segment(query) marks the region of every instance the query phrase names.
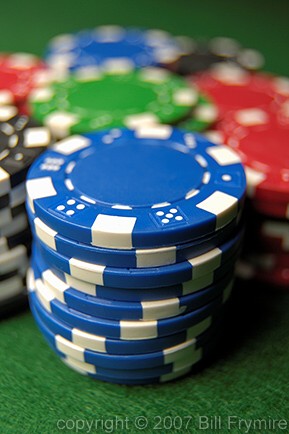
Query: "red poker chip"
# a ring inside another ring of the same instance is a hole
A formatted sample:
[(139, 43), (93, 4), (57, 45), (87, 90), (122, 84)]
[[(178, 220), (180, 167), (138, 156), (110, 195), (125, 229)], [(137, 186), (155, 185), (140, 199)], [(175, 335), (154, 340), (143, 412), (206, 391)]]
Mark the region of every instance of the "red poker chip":
[[(274, 113), (258, 108), (244, 109), (228, 113), (224, 119), (218, 123), (217, 128), (224, 143), (235, 149), (239, 154), (245, 166), (246, 170), (248, 189), (248, 196), (254, 198), (253, 204), (255, 207), (255, 200), (262, 204), (267, 202), (266, 206), (269, 208), (266, 214), (274, 216), (278, 214), (283, 213), (280, 217), (286, 217), (289, 207), (289, 111), (283, 110), (282, 104)], [(273, 212), (276, 207), (278, 212)], [(288, 106), (287, 101), (284, 106)], [(284, 115), (287, 113), (288, 117)]]
[(0, 105), (7, 104), (22, 104), (27, 98), (32, 90), (34, 89), (38, 82), (39, 74), (44, 71), (45, 71), (46, 67), (43, 61), (34, 55), (26, 53), (0, 53)]
[(201, 91), (209, 96), (214, 102), (218, 108), (220, 120), (230, 111), (254, 108), (259, 108), (274, 112), (278, 109), (279, 105), (285, 102), (289, 97), (289, 79), (285, 78), (272, 76), (268, 74), (251, 74), (234, 65), (219, 64), (205, 72), (191, 78), (190, 80), (199, 87)]

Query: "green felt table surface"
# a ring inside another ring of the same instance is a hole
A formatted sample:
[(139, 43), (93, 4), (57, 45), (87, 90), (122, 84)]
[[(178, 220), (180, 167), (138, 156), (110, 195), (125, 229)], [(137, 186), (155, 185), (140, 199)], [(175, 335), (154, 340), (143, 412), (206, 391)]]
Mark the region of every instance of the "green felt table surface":
[[(267, 433), (289, 432), (288, 386), (289, 374), (289, 294), (247, 284), (239, 287), (231, 308), (231, 322), (216, 359), (205, 370), (176, 382), (160, 386), (128, 387), (95, 382), (72, 371), (62, 364), (47, 346), (28, 312), (0, 322), (0, 432), (5, 434), (74, 432), (165, 433), (205, 432), (210, 433)], [(243, 45), (260, 50), (266, 57), (266, 69), (287, 76), (289, 69), (288, 45), (289, 41), (289, 1), (274, 1), (178, 0), (115, 1), (109, 0), (52, 0), (23, 2), (6, 0), (0, 4), (0, 51), (28, 51), (41, 55), (48, 39), (54, 35), (103, 24), (134, 25), (165, 29), (175, 34), (184, 34), (192, 36), (214, 36), (223, 35), (237, 38)], [(135, 424), (138, 416), (145, 417), (146, 428), (138, 429)], [(209, 416), (210, 426), (200, 425), (200, 416)], [(273, 419), (285, 421), (273, 427)], [(257, 419), (264, 419), (260, 428)], [(229, 417), (235, 418), (229, 426)], [(240, 419), (246, 420), (238, 426)]]

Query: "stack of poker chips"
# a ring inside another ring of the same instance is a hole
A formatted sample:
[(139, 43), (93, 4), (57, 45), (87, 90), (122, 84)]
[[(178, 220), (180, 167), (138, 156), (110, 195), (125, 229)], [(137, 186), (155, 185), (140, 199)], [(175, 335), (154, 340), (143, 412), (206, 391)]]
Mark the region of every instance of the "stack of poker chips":
[(28, 279), (31, 310), (40, 329), (51, 347), (67, 365), (85, 375), (106, 381), (125, 384), (141, 384), (169, 381), (185, 374), (211, 354), (217, 347), (225, 305), (232, 289), (235, 263), (239, 252), (242, 236), (242, 223), (241, 216), (246, 188), (245, 174), (238, 155), (228, 147), (215, 145), (200, 135), (182, 131), (167, 125), (139, 127), (135, 130), (120, 128), (73, 136), (61, 140), (40, 156), (30, 169), (27, 180), (27, 209), (34, 237), (32, 261)]
[(18, 109), (14, 106), (0, 106), (0, 314), (1, 318), (25, 305), (26, 299), (25, 278), (31, 245), (31, 235), (25, 211), (25, 179), (28, 170), (34, 160), (51, 143), (50, 133), (46, 127), (41, 127), (26, 116), (18, 114)]
[(215, 101), (219, 112), (219, 120), (215, 126), (215, 130), (208, 136), (217, 142), (226, 144), (238, 152), (245, 166), (248, 186), (247, 193), (248, 197), (247, 208), (247, 233), (245, 237), (244, 250), (238, 272), (242, 278), (258, 280), (269, 285), (274, 285), (289, 290), (289, 257), (288, 253), (289, 215), (289, 149), (288, 145), (289, 137), (289, 79), (262, 73), (251, 74), (234, 66), (222, 65), (193, 78), (193, 83)]

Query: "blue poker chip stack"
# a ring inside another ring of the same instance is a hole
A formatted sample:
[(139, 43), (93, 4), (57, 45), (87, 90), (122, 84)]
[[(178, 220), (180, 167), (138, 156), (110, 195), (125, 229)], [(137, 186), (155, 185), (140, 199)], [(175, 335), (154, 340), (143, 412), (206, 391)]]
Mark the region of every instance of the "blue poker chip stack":
[(32, 260), (28, 276), (31, 308), (37, 324), (51, 347), (67, 365), (79, 372), (97, 379), (122, 384), (142, 384), (168, 381), (183, 376), (213, 352), (216, 347), (225, 305), (232, 289), (235, 263), (239, 252), (242, 236), (241, 216), (246, 186), (244, 170), (237, 155), (229, 148), (211, 143), (203, 136), (164, 126), (142, 127), (136, 130), (116, 129), (66, 138), (41, 155), (31, 168), (26, 182), (28, 215), (34, 236)]

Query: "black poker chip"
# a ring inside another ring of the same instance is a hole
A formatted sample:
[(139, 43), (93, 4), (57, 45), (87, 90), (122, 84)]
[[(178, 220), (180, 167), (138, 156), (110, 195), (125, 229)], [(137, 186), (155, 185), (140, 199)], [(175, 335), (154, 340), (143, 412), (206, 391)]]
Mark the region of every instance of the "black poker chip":
[(253, 71), (261, 69), (264, 64), (264, 60), (263, 55), (256, 50), (243, 48), (237, 41), (231, 38), (217, 37), (207, 41), (197, 41), (186, 38), (183, 39), (185, 48), (184, 50), (185, 54), (178, 59), (174, 68), (175, 72), (181, 75), (191, 75), (208, 69), (217, 63), (226, 62), (230, 62), (238, 65), (247, 70)]
[(51, 135), (48, 128), (41, 126), (36, 122), (25, 115), (18, 114), (18, 109), (13, 106), (2, 106), (0, 109), (0, 196), (2, 201), (7, 204), (11, 190), (18, 185), (25, 182), (27, 172), (32, 163), (51, 142)]

